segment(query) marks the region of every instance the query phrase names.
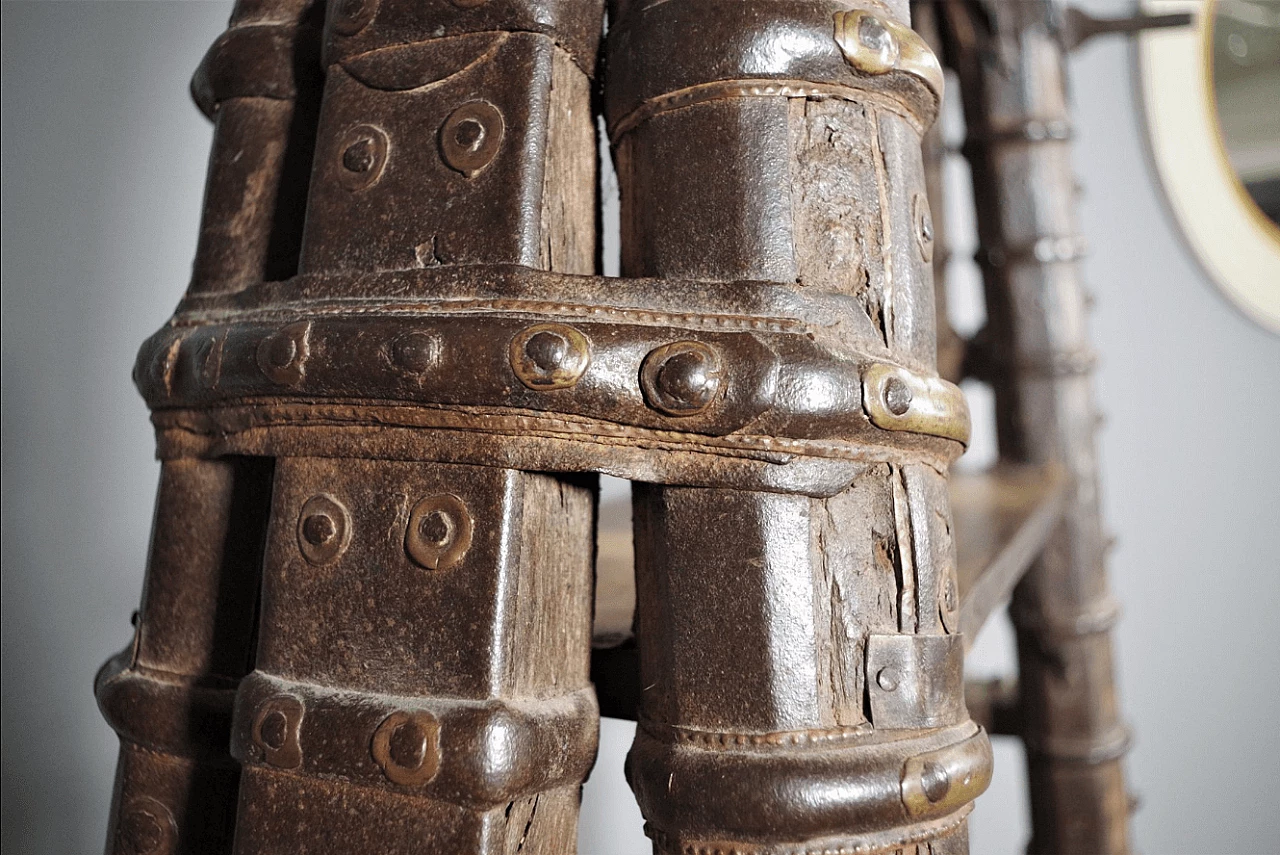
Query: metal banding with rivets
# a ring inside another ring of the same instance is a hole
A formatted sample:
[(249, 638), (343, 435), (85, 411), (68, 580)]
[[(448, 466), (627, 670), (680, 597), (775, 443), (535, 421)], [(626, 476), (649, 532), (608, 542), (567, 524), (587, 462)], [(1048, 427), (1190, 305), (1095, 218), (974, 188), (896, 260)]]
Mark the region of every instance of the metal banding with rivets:
[(336, 775), (365, 786), (412, 792), (456, 804), (485, 808), (497, 807), (522, 796), (583, 779), (595, 758), (598, 710), (591, 688), (523, 705), (522, 700), (475, 700), (357, 695), (323, 686), (290, 681), (256, 672), (243, 680), (237, 699), (236, 727), (231, 738), (232, 755), (247, 765), (285, 769), (308, 775)]
[(429, 570), (447, 570), (459, 563), (471, 545), (474, 525), (471, 513), (461, 499), (450, 493), (425, 497), (416, 502), (409, 514), (405, 536), (405, 548), (408, 555), (419, 565)]
[[(316, 313), (311, 320), (282, 323), (250, 318), (205, 327), (200, 336), (174, 327), (150, 341), (140, 356), (140, 365), (165, 364), (165, 371), (139, 371), (139, 386), (155, 410), (210, 407), (255, 399), (282, 399), (398, 402), (436, 407), (534, 411), (662, 430), (669, 429), (711, 436), (751, 432), (798, 440), (842, 440), (873, 435), (877, 429), (968, 442), (968, 414), (961, 391), (951, 384), (900, 365), (872, 360), (835, 359), (803, 334), (784, 332), (675, 330), (643, 324), (586, 322), (530, 324), (519, 317), (451, 315), (426, 311), (413, 313), (388, 311), (384, 314)], [(221, 342), (216, 383), (210, 383), (206, 353), (209, 336)]]

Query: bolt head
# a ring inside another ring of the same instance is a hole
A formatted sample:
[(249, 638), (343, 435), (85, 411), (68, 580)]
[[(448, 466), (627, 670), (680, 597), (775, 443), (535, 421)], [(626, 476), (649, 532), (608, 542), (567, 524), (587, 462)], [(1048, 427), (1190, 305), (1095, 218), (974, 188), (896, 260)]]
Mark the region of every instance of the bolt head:
[(351, 535), (351, 518), (343, 505), (327, 494), (319, 494), (308, 499), (300, 509), (297, 526), (297, 539), (299, 548), (303, 556), (309, 563), (317, 566), (327, 564), (337, 559), (347, 548)]
[(439, 132), (439, 142), (441, 155), (446, 165), (470, 178), (480, 173), (494, 160), (500, 149), (505, 127), (502, 112), (494, 105), (482, 99), (462, 104), (447, 117)]
[(319, 546), (329, 542), (337, 535), (337, 527), (332, 518), (325, 513), (316, 513), (305, 518), (302, 529), (304, 537), (309, 543)]
[(281, 710), (272, 710), (265, 715), (259, 724), (259, 735), (263, 746), (274, 751), (283, 747), (287, 738), (288, 722), (286, 715)]
[(873, 15), (867, 14), (860, 21), (858, 27), (858, 39), (866, 47), (872, 50), (881, 51), (891, 48), (894, 42), (894, 38), (879, 18)]
[(407, 371), (419, 373), (431, 368), (439, 360), (440, 350), (440, 342), (436, 336), (420, 331), (413, 331), (400, 336), (392, 345), (392, 358), (395, 364)]
[(409, 557), (420, 566), (433, 570), (445, 570), (460, 562), (470, 546), (473, 535), (473, 520), (465, 504), (459, 497), (449, 494), (427, 496), (418, 501), (411, 510), (405, 534), (405, 548)]
[(932, 761), (928, 761), (924, 763), (921, 775), (922, 789), (931, 803), (938, 803), (946, 796), (950, 789), (950, 779), (948, 771), (942, 764)]
[(122, 817), (118, 834), (118, 839), (124, 852), (134, 855), (144, 855), (159, 852), (165, 837), (164, 829), (159, 820), (150, 810), (143, 808), (130, 811)]
[(576, 384), (588, 368), (591, 360), (591, 345), (585, 335), (573, 327), (553, 323), (534, 325), (523, 330), (512, 339), (509, 355), (512, 368), (520, 382), (528, 388), (540, 391), (569, 388)]
[(436, 510), (424, 516), (419, 524), (419, 533), (425, 541), (441, 546), (446, 546), (455, 529), (453, 521), (444, 510)]
[(910, 408), (913, 398), (913, 393), (906, 383), (897, 377), (889, 377), (885, 383), (883, 392), (886, 406), (891, 413), (897, 416), (904, 416)]
[(411, 719), (394, 728), (389, 740), (389, 758), (397, 765), (405, 769), (415, 769), (422, 765), (428, 748), (427, 735), (415, 720)]
[(399, 711), (393, 713), (381, 722), (372, 737), (371, 754), (389, 781), (400, 786), (420, 786), (429, 782), (435, 777), (440, 765), (439, 724), (435, 718), (425, 711)]
[(268, 349), (267, 356), (269, 364), (277, 368), (287, 368), (297, 356), (298, 349), (297, 344), (291, 336), (279, 335), (272, 339)]
[(877, 685), (883, 690), (887, 692), (895, 691), (898, 686), (899, 680), (898, 672), (893, 668), (887, 667), (880, 670), (876, 677)]
[(716, 400), (724, 385), (724, 373), (719, 355), (709, 346), (700, 342), (686, 341), (663, 346), (653, 351), (646, 357), (642, 370), (642, 388), (650, 405), (670, 415), (679, 416), (694, 415), (707, 409)]
[(374, 142), (369, 138), (364, 138), (350, 144), (343, 153), (342, 160), (343, 166), (348, 170), (355, 173), (365, 173), (373, 167), (375, 161)]

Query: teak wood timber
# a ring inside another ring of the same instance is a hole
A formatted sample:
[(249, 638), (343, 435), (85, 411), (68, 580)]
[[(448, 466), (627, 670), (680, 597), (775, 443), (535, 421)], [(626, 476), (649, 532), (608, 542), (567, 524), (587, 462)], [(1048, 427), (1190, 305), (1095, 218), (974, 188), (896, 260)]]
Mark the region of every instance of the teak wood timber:
[[(993, 320), (987, 338), (1009, 467), (948, 490), (948, 468), (969, 440), (969, 415), (956, 382), (981, 353), (936, 321), (934, 275), (946, 272), (937, 205), (942, 147), (933, 127), (945, 83), (933, 44), (961, 71), (971, 129), (997, 129), (969, 26), (1008, 23), (970, 3), (918, 3), (916, 34), (902, 0), (613, 0), (603, 45), (604, 0), (261, 0), (242, 0), (193, 80), (195, 99), (216, 125), (194, 277), (173, 319), (142, 347), (134, 377), (153, 413), (162, 471), (147, 579), (133, 644), (102, 668), (97, 698), (122, 743), (107, 846), (108, 853), (562, 853), (574, 850), (580, 786), (595, 758), (599, 708), (640, 721), (626, 769), (656, 851), (675, 853), (964, 853), (971, 804), (990, 782), (991, 744), (965, 708), (965, 643), (1046, 547), (1016, 595), (1024, 689), (970, 687), (983, 721), (1029, 740), (1038, 851), (1125, 851), (1117, 760), (1093, 756), (1119, 722), (1086, 715), (1111, 688), (1105, 635), (1059, 631), (1095, 614), (1100, 555), (1071, 556), (1081, 526), (1097, 528), (1092, 457), (1076, 440), (1078, 380), (1036, 367), (1080, 352), (1074, 317), (1048, 317), (1034, 292), (999, 272), (1039, 256), (1033, 238), (996, 222), (1018, 188), (979, 191)], [(596, 546), (598, 473), (633, 480), (635, 613), (608, 603), (593, 611), (593, 589), (615, 591), (607, 538)], [(622, 278), (599, 277), (596, 115), (603, 115), (622, 192)], [(975, 167), (1002, 188), (997, 134), (972, 135)], [(1018, 19), (1027, 52), (1053, 50), (1053, 28)]]

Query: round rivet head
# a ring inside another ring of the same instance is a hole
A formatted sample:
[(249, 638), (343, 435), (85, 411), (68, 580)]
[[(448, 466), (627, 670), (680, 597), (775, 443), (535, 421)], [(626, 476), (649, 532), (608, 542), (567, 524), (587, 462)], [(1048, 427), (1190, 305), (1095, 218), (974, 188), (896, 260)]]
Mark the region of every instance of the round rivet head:
[(876, 677), (877, 685), (883, 690), (887, 692), (894, 692), (898, 686), (899, 678), (897, 671), (889, 666), (880, 670)]
[(339, 35), (348, 36), (354, 35), (364, 28), (373, 18), (378, 6), (378, 0), (339, 0), (334, 4), (330, 6), (332, 10), (330, 17), (332, 29)]
[(308, 562), (318, 566), (330, 563), (342, 554), (349, 544), (352, 530), (350, 515), (346, 508), (331, 495), (321, 494), (309, 498), (303, 505), (298, 517), (297, 538), (301, 553)]
[(923, 765), (921, 776), (921, 787), (927, 799), (931, 802), (936, 804), (945, 798), (950, 789), (950, 778), (947, 769), (940, 763), (932, 761), (926, 761)]
[(502, 114), (497, 107), (486, 101), (477, 100), (463, 104), (451, 113), (441, 127), (439, 141), (442, 157), (447, 166), (471, 178), (480, 173), (493, 161), (499, 151), (504, 133), (504, 122)]
[(142, 797), (130, 801), (122, 810), (116, 836), (119, 851), (128, 855), (163, 855), (170, 852), (176, 835), (176, 823), (168, 808), (153, 798)]
[(405, 549), (410, 558), (427, 569), (444, 570), (456, 565), (463, 557), (471, 544), (473, 533), (473, 523), (470, 513), (460, 498), (450, 494), (423, 497), (411, 510), (405, 536)]
[(910, 408), (913, 398), (913, 393), (906, 383), (896, 376), (891, 376), (886, 381), (883, 388), (884, 399), (886, 408), (894, 415), (899, 416), (905, 415)]
[(509, 349), (510, 363), (518, 379), (528, 388), (541, 391), (568, 388), (576, 384), (586, 371), (591, 361), (591, 345), (585, 335), (575, 328), (561, 324), (550, 323), (534, 325), (526, 328), (512, 338)]
[(916, 194), (913, 201), (913, 210), (916, 228), (917, 243), (922, 259), (927, 263), (932, 261), (934, 253), (935, 232), (929, 204), (924, 194)]
[(310, 322), (304, 321), (287, 326), (261, 340), (257, 353), (257, 361), (264, 374), (275, 383), (288, 386), (296, 385), (305, 377), (307, 360), (310, 354)]
[(884, 65), (891, 66), (896, 63), (900, 49), (896, 37), (889, 30), (881, 19), (871, 14), (864, 14), (858, 22), (857, 31), (857, 39), (865, 49), (874, 53)]
[(385, 170), (390, 150), (390, 141), (385, 131), (373, 125), (361, 124), (348, 129), (338, 140), (336, 146), (338, 163), (333, 171), (339, 184), (348, 191), (355, 192), (368, 188), (378, 181)]
[(645, 398), (652, 407), (672, 416), (688, 416), (703, 412), (714, 402), (724, 385), (722, 364), (719, 355), (709, 346), (700, 342), (682, 341), (660, 347), (647, 354), (641, 369), (641, 385)]
[(439, 724), (433, 716), (423, 711), (412, 712), (400, 711), (391, 714), (378, 727), (372, 737), (371, 754), (390, 782), (404, 786), (420, 786), (431, 781), (437, 773), (440, 763)]
[(438, 336), (422, 331), (410, 331), (398, 337), (391, 345), (391, 358), (394, 365), (407, 372), (417, 374), (424, 372), (435, 366), (440, 357), (441, 345)]
[(288, 719), (281, 710), (271, 710), (264, 717), (259, 727), (259, 733), (264, 747), (273, 750), (278, 750), (283, 747), (287, 738)]
[(259, 709), (253, 721), (251, 733), (253, 744), (268, 764), (280, 768), (296, 768), (301, 764), (302, 756), (300, 741), (300, 732), (304, 709), (301, 700), (289, 695), (278, 695), (267, 700)]

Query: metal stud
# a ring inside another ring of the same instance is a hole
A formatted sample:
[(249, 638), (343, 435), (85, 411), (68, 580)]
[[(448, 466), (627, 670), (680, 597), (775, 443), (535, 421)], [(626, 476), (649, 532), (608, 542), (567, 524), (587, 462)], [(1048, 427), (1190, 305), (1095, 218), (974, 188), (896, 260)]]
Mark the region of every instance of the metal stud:
[(484, 170), (497, 155), (504, 133), (504, 122), (502, 114), (497, 107), (486, 101), (479, 100), (466, 103), (454, 110), (442, 125), (439, 140), (442, 156), (447, 166), (471, 178)]
[(576, 384), (585, 372), (591, 362), (591, 348), (588, 338), (575, 328), (562, 324), (549, 323), (533, 325), (523, 330), (512, 339), (509, 349), (510, 362), (517, 377), (526, 387), (541, 391), (567, 388)]
[(919, 78), (941, 99), (944, 89), (944, 76), (937, 57), (919, 35), (906, 26), (866, 11), (856, 10), (835, 13), (835, 39), (847, 63), (855, 69), (865, 74), (880, 75), (895, 71), (902, 71)]
[(703, 412), (715, 401), (724, 385), (722, 362), (717, 352), (702, 342), (682, 341), (658, 347), (646, 356), (641, 369), (641, 384), (644, 395), (650, 406), (672, 416), (689, 416)]
[(377, 182), (385, 170), (390, 152), (390, 141), (385, 131), (373, 125), (361, 124), (348, 129), (339, 139), (336, 146), (339, 162), (334, 170), (339, 184), (349, 191), (354, 192), (365, 189)]
[(301, 765), (302, 755), (300, 743), (300, 730), (304, 712), (303, 701), (291, 695), (278, 695), (266, 701), (259, 710), (253, 722), (252, 733), (252, 742), (267, 763), (278, 768), (296, 768)]
[(440, 763), (439, 724), (433, 716), (423, 711), (410, 712), (398, 711), (387, 717), (378, 727), (373, 736), (371, 747), (371, 754), (391, 782), (404, 786), (420, 786), (432, 780), (438, 771)]
[(170, 810), (154, 798), (142, 797), (131, 801), (123, 808), (116, 835), (118, 850), (126, 855), (164, 855), (172, 851), (172, 845), (177, 835), (176, 823)]
[(929, 202), (924, 194), (917, 193), (913, 200), (913, 214), (916, 227), (917, 243), (922, 259), (927, 263), (933, 262), (935, 235)]
[(391, 345), (391, 359), (394, 365), (409, 373), (420, 374), (435, 366), (439, 359), (442, 345), (438, 336), (422, 331), (410, 331), (398, 337)]
[(305, 377), (306, 362), (310, 354), (310, 321), (305, 321), (289, 325), (262, 340), (257, 351), (257, 360), (260, 368), (269, 379), (281, 385), (296, 385)]
[(297, 538), (300, 550), (307, 561), (316, 566), (331, 563), (345, 551), (350, 542), (352, 529), (349, 512), (338, 500), (327, 494), (319, 494), (307, 500), (300, 511), (297, 524)]
[(423, 498), (414, 506), (410, 514), (405, 536), (406, 553), (419, 565), (432, 570), (445, 570), (457, 564), (465, 554), (471, 543), (473, 534), (473, 520), (465, 504), (459, 497), (449, 494), (442, 494)]

